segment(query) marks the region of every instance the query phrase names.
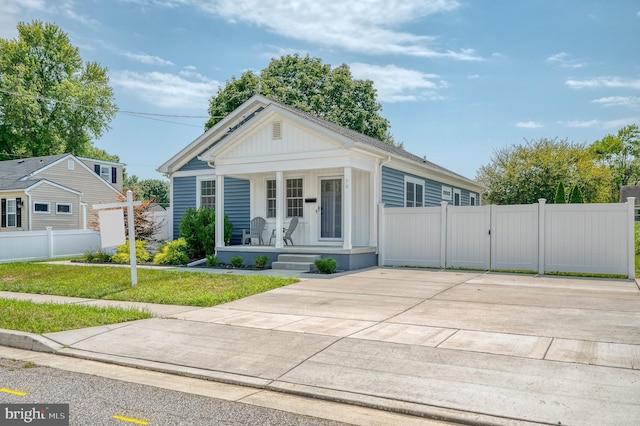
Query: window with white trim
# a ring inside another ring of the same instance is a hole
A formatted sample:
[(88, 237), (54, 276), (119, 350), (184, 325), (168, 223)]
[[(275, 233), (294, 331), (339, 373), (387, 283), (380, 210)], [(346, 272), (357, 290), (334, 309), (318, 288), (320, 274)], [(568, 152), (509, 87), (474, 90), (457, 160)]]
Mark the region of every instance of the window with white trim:
[(100, 175), (105, 181), (110, 182), (111, 182), (111, 167), (102, 165), (100, 165)]
[(405, 207), (422, 207), (424, 204), (424, 181), (420, 179), (414, 178), (409, 176), (405, 176)]
[(33, 206), (33, 212), (37, 214), (50, 214), (50, 202), (34, 202)]
[(442, 186), (441, 196), (442, 200), (449, 201), (452, 199), (452, 188), (447, 186)]
[(477, 202), (477, 195), (474, 193), (470, 193), (470, 204), (471, 206), (475, 206), (478, 205)]
[(200, 207), (207, 207), (215, 210), (215, 193), (216, 187), (215, 180), (199, 180), (200, 192)]
[(456, 206), (460, 206), (461, 204), (461, 190), (456, 188), (454, 188), (453, 193), (453, 205)]
[(303, 178), (297, 178), (293, 179), (286, 179), (286, 194), (287, 218), (296, 217), (303, 217), (303, 205), (304, 201), (303, 196)]
[(65, 215), (71, 215), (72, 213), (72, 203), (56, 203), (56, 214)]
[(277, 201), (276, 194), (276, 180), (266, 180), (266, 198), (267, 206), (266, 204), (267, 214), (267, 218), (272, 218), (276, 217), (276, 205)]
[(17, 208), (16, 199), (6, 199), (6, 223), (7, 227), (17, 227)]

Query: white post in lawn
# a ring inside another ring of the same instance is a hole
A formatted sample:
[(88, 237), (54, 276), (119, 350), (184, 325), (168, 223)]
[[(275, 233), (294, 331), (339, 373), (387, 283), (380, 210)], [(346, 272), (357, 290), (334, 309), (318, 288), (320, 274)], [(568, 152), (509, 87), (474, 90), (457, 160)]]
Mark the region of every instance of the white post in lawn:
[(103, 204), (94, 204), (93, 207), (94, 210), (119, 208), (126, 207), (128, 214), (128, 227), (130, 250), (130, 254), (131, 276), (132, 286), (136, 286), (137, 284), (136, 254), (135, 239), (135, 228), (133, 207), (141, 205), (142, 203), (138, 201), (133, 203), (132, 190), (127, 190), (127, 201), (123, 202)]

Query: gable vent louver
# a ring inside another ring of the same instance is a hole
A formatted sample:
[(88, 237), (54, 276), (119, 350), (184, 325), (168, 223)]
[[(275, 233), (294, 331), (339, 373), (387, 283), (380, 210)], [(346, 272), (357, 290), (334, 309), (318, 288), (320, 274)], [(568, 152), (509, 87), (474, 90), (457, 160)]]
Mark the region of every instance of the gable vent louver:
[(282, 139), (282, 122), (277, 121), (279, 122), (274, 122), (272, 126), (272, 139)]

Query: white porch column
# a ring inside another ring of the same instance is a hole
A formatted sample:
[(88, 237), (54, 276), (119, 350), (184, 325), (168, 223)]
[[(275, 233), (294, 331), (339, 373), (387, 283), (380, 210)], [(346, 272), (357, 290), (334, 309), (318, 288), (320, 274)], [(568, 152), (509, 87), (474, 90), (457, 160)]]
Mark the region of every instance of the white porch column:
[(225, 243), (224, 240), (224, 175), (216, 175), (215, 186), (216, 184), (215, 193), (215, 210), (216, 214), (215, 231), (215, 240), (216, 252), (219, 247), (224, 247)]
[(277, 171), (276, 175), (276, 235), (275, 248), (283, 248), (283, 235), (284, 217), (286, 213), (285, 199), (284, 188), (284, 173), (281, 171)]
[(344, 170), (344, 210), (344, 217), (343, 224), (344, 230), (343, 249), (352, 249), (352, 176), (352, 171), (351, 167), (345, 167)]

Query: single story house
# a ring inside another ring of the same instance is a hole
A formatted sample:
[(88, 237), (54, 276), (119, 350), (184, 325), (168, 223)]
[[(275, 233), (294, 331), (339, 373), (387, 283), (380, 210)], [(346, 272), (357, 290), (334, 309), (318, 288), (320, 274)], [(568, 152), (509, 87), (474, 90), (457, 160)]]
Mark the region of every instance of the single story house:
[[(265, 255), (273, 262), (281, 253), (312, 254), (337, 259), (339, 269), (348, 270), (377, 265), (378, 205), (405, 207), (436, 206), (445, 201), (455, 205), (480, 205), (483, 188), (480, 184), (408, 152), (276, 101), (257, 95), (247, 101), (172, 157), (157, 169), (170, 180), (173, 236), (179, 238), (179, 224), (187, 209), (207, 206), (226, 213), (235, 227), (230, 245), (224, 245), (222, 221), (216, 221), (216, 254), (219, 260), (226, 263), (232, 256), (241, 255), (246, 264), (250, 264), (257, 255)], [(242, 229), (249, 230), (251, 218), (262, 217), (267, 221), (262, 245), (246, 245), (241, 242)], [(284, 245), (284, 231), (292, 217), (298, 217), (298, 225), (292, 236), (295, 245)]]
[(45, 230), (48, 226), (58, 230), (87, 229), (87, 224), (98, 219), (92, 208), (92, 204), (116, 202), (122, 196), (123, 182), (123, 164), (99, 160), (77, 157), (71, 154), (59, 154), (59, 155), (0, 161), (0, 191), (1, 213), (0, 232)]

